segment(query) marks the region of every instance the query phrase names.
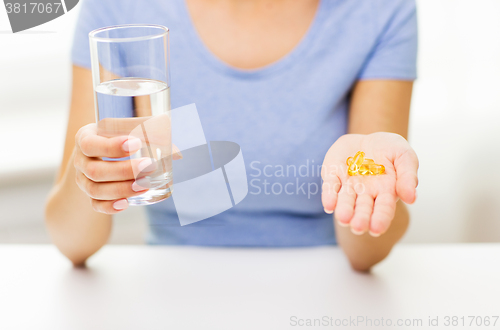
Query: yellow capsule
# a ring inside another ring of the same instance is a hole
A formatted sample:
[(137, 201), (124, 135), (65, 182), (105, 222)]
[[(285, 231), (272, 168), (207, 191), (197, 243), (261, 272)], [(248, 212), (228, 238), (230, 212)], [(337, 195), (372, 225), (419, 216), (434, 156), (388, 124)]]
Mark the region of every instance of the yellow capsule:
[[(365, 158), (363, 162), (363, 164), (375, 164), (374, 160), (372, 159)], [(348, 157), (346, 161), (346, 165), (350, 166), (352, 162), (354, 158), (354, 157)]]
[(351, 176), (356, 175), (360, 166), (362, 165), (364, 158), (364, 152), (360, 151), (358, 151), (355, 156), (354, 156), (352, 161), (348, 167), (348, 174)]
[(375, 164), (364, 164), (358, 169), (359, 174), (364, 175), (376, 175), (385, 173), (385, 168), (383, 165)]
[(383, 165), (377, 164), (373, 164), (369, 165), (369, 167), (370, 172), (374, 175), (383, 174), (385, 173), (385, 167)]
[(361, 151), (358, 151), (355, 155), (353, 159), (353, 163), (354, 163), (359, 167), (363, 163), (364, 159), (365, 153)]
[(360, 175), (370, 175), (374, 174), (370, 171), (370, 165), (368, 164), (362, 164), (359, 169), (358, 172)]

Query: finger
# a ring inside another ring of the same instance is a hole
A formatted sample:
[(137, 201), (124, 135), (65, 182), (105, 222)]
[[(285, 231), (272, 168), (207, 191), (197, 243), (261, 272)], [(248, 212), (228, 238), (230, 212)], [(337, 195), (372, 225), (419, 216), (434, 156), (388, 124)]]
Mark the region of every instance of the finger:
[(91, 157), (102, 157), (117, 158), (126, 157), (134, 153), (140, 149), (142, 145), (141, 139), (124, 136), (120, 136), (109, 138), (97, 135), (97, 128), (95, 124), (91, 124), (80, 129), (76, 136), (76, 143), (84, 155)]
[(136, 181), (133, 180), (116, 182), (95, 182), (89, 179), (81, 172), (77, 170), (76, 178), (78, 186), (90, 197), (93, 199), (102, 200), (115, 200), (135, 196), (140, 195), (147, 191), (149, 184), (142, 181), (147, 181), (147, 178), (140, 179)]
[(99, 200), (91, 199), (91, 204), (94, 210), (94, 211), (107, 214), (115, 214), (120, 212), (128, 208), (129, 204), (127, 200), (128, 199), (111, 200), (113, 201)]
[(409, 149), (409, 150), (396, 159), (394, 163), (396, 171), (396, 190), (398, 195), (402, 201), (406, 203), (411, 204), (416, 200), (416, 188), (418, 184), (418, 178), (417, 173), (419, 164), (417, 156), (413, 150), (414, 149)]
[(373, 213), (371, 219), (369, 229), (371, 236), (379, 236), (385, 232), (386, 232), (389, 227), (391, 222), (394, 217), (395, 213), (397, 198), (395, 195), (389, 193), (385, 193), (377, 196), (375, 200)]
[(339, 224), (343, 226), (347, 226), (353, 217), (356, 198), (356, 194), (352, 188), (347, 185), (343, 185), (339, 192), (338, 197), (337, 204), (335, 212), (335, 217), (339, 223)]
[(339, 178), (335, 175), (331, 175), (323, 182), (322, 189), (322, 202), (325, 212), (329, 214), (332, 214), (336, 207), (338, 196), (339, 191), (341, 186), (341, 182)]
[(173, 160), (178, 160), (183, 158), (183, 156), (181, 152), (177, 146), (176, 145), (172, 145), (172, 155)]
[(373, 209), (374, 202), (373, 197), (367, 194), (359, 194), (356, 199), (356, 202), (354, 211), (354, 215), (350, 223), (351, 229), (352, 232), (357, 235), (360, 235), (366, 232), (369, 228), (369, 224)]
[(82, 154), (75, 157), (75, 167), (79, 170), (84, 173), (86, 177), (95, 182), (121, 181), (137, 179), (138, 176), (143, 176), (147, 173), (155, 171), (157, 165), (149, 158), (144, 158), (122, 161), (103, 161), (98, 158), (89, 158)]

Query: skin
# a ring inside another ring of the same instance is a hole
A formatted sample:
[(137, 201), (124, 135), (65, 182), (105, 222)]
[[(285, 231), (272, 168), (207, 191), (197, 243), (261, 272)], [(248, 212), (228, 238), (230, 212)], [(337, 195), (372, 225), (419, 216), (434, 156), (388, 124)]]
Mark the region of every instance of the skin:
[[(418, 161), (415, 154), (405, 139), (407, 132), (409, 107), (411, 96), (412, 82), (375, 80), (357, 82), (353, 88), (350, 111), (349, 132), (333, 144), (324, 161), (325, 168), (345, 167), (345, 159), (361, 149), (367, 156), (386, 166), (387, 174), (370, 178), (348, 177), (341, 170), (324, 172), (323, 180), (338, 189), (325, 189), (322, 196), (323, 204), (328, 213), (335, 210), (337, 239), (354, 269), (364, 272), (384, 258), (404, 233), (408, 224), (408, 213), (400, 200), (410, 204), (415, 200), (416, 176)], [(138, 149), (138, 144), (123, 137), (106, 138), (96, 134), (91, 72), (86, 69), (74, 66), (71, 104), (63, 158), (57, 179), (46, 204), (46, 220), (48, 231), (57, 247), (77, 266), (83, 265), (88, 258), (106, 243), (110, 235), (113, 215), (127, 208), (126, 198), (144, 193), (145, 189), (134, 184), (133, 172), (139, 170), (140, 162), (103, 162), (100, 157), (124, 157)], [(300, 41), (308, 30), (316, 12), (319, 0), (188, 0), (187, 5), (194, 25), (207, 48), (221, 60), (234, 67), (245, 69), (254, 69), (269, 65), (287, 55)], [(366, 190), (358, 193), (347, 190), (351, 183), (363, 183)], [(174, 159), (181, 158), (180, 154), (174, 154)]]
[[(387, 256), (394, 245), (406, 232), (409, 222), (409, 214), (404, 203), (411, 204), (415, 202), (416, 198), (418, 159), (415, 153), (406, 140), (413, 82), (406, 81), (368, 80), (357, 82), (353, 89), (349, 117), (348, 133), (335, 142), (325, 156), (324, 168), (333, 170), (324, 172), (323, 180), (328, 186), (323, 190), (322, 199), (326, 213), (335, 210), (335, 225), (337, 240), (347, 256), (353, 268), (359, 271), (368, 271)], [(385, 166), (386, 174), (366, 177), (348, 176), (345, 163), (347, 157), (361, 150), (376, 162)], [(357, 183), (362, 183), (365, 189), (353, 189)]]

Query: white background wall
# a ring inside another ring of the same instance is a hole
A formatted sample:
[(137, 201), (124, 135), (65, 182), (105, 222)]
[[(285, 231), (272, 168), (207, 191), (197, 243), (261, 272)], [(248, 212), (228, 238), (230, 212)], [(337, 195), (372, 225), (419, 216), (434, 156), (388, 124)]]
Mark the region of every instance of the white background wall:
[[(411, 206), (412, 223), (404, 242), (445, 242), (500, 241), (500, 170), (496, 168), (500, 161), (500, 49), (500, 0), (419, 0), (418, 7), (420, 30), (419, 77), (415, 85), (410, 128), (410, 141), (419, 155), (421, 167), (417, 203)], [(47, 238), (43, 228), (43, 202), (62, 152), (70, 90), (70, 66), (69, 49), (78, 8), (55, 20), (25, 32), (11, 34), (5, 9), (1, 5), (0, 12), (0, 139), (3, 151), (0, 156), (0, 242), (46, 242)], [(140, 242), (144, 233), (144, 219), (140, 209), (128, 210), (117, 220), (112, 242)]]
[(415, 86), (410, 125), (410, 141), (420, 158), (420, 184), (418, 190), (419, 198), (417, 203), (411, 207), (412, 223), (405, 240), (411, 242), (500, 241), (500, 173), (494, 166), (500, 162), (500, 0), (420, 0), (418, 5), (420, 41), (419, 62), (419, 78)]

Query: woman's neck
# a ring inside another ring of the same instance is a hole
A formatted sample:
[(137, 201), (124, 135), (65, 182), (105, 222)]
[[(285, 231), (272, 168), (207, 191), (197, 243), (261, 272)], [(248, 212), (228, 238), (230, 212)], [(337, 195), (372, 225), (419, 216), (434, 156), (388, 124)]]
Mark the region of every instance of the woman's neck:
[(195, 27), (201, 39), (208, 49), (218, 58), (231, 66), (243, 69), (256, 69), (270, 64), (277, 61), (288, 54), (300, 41), (307, 31), (313, 20), (318, 7), (319, 0), (186, 0), (187, 6)]

